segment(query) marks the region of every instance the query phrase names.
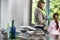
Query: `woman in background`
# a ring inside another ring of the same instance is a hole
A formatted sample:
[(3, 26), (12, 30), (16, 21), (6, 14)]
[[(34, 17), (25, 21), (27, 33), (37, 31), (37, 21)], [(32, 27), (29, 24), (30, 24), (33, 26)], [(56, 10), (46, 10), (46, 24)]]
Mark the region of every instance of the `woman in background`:
[(36, 8), (34, 13), (35, 15), (35, 21), (37, 25), (43, 25), (45, 21), (44, 18), (44, 16), (42, 12), (45, 2), (41, 0), (39, 2), (38, 0), (37, 8)]
[(59, 16), (59, 14), (58, 13), (54, 13), (53, 15), (53, 19), (54, 19), (49, 25), (48, 29), (49, 35), (49, 40), (58, 40), (59, 36), (60, 28), (60, 21), (58, 20)]
[(34, 19), (37, 26), (35, 26), (35, 28), (39, 28), (43, 30), (44, 32), (44, 24), (46, 20), (44, 17), (43, 13), (42, 12), (43, 8), (45, 4), (46, 3), (42, 0), (40, 0), (39, 2), (38, 0), (37, 8), (36, 8), (34, 13), (35, 19)]

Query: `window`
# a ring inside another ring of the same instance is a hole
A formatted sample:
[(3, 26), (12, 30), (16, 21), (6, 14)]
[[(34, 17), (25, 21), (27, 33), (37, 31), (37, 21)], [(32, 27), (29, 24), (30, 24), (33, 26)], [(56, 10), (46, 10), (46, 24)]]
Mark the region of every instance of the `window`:
[[(44, 16), (49, 16), (49, 20), (48, 20), (49, 22), (52, 21), (52, 15), (53, 15), (53, 13), (58, 12), (60, 14), (60, 0), (49, 0), (49, 1), (48, 0), (44, 0), (45, 1), (45, 7), (44, 7), (43, 14), (44, 14)], [(35, 22), (34, 22), (34, 12), (36, 7), (37, 7), (37, 3), (39, 0), (32, 0), (32, 17), (31, 17), (31, 24), (35, 24)], [(46, 2), (49, 2), (49, 4), (48, 5), (46, 5), (47, 3)], [(48, 9), (47, 6), (48, 6)], [(60, 16), (59, 19), (60, 19)], [(48, 13), (48, 15), (47, 14)], [(48, 5), (49, 5), (49, 6)], [(46, 8), (46, 9), (45, 8)], [(48, 10), (48, 11), (47, 11)], [(49, 12), (48, 11), (49, 11)]]

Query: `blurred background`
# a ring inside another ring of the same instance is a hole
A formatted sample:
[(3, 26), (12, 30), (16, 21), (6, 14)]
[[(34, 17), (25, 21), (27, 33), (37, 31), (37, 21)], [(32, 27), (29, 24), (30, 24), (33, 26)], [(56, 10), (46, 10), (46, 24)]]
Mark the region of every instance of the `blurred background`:
[[(6, 29), (7, 27), (8, 22), (10, 27), (11, 25), (11, 21), (14, 20), (15, 22), (15, 24), (17, 31), (20, 31), (20, 27), (18, 26), (32, 26), (32, 28), (35, 24), (34, 19), (34, 12), (37, 6), (37, 4), (39, 0), (0, 0), (0, 28)], [(52, 22), (52, 17), (53, 13), (58, 12), (60, 16), (60, 13), (60, 0), (43, 0), (45, 1), (45, 5), (43, 11), (44, 16), (48, 17), (49, 18), (47, 22), (46, 20), (46, 26), (48, 26), (50, 22), (51, 20)], [(60, 19), (60, 18), (59, 16), (59, 21)]]
[[(30, 25), (31, 26), (35, 24), (34, 19), (34, 14), (35, 8), (38, 6), (36, 6), (38, 1), (40, 0), (0, 0), (0, 25), (1, 27), (5, 27), (7, 23), (10, 23), (12, 19), (15, 20), (15, 24), (17, 27), (20, 26), (25, 26)], [(45, 6), (43, 12), (44, 15), (49, 17), (49, 19), (50, 17), (49, 22), (51, 21), (52, 18), (53, 12), (54, 13), (57, 12), (60, 14), (60, 0), (44, 0), (45, 2)]]
[[(49, 18), (52, 18), (53, 13), (55, 13), (56, 12), (60, 14), (60, 3), (59, 4), (60, 0), (49, 0), (49, 1), (48, 0), (44, 0), (45, 1), (45, 7), (44, 7), (43, 13), (45, 16), (48, 16)], [(39, 0), (32, 0), (32, 21), (31, 22), (33, 25), (35, 22), (34, 22), (34, 11), (35, 11), (35, 9), (37, 6), (36, 5), (37, 5), (37, 3)], [(51, 21), (51, 19), (48, 20)], [(60, 20), (60, 17), (59, 17)], [(49, 3), (47, 4), (47, 3)], [(47, 12), (49, 12), (47, 13)], [(47, 10), (48, 10), (48, 11)], [(48, 14), (48, 15), (47, 15)]]

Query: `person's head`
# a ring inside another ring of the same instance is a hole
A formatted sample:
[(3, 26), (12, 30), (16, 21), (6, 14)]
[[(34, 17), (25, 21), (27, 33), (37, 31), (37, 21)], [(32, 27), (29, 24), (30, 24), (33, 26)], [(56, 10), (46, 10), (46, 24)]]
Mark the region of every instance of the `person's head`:
[(54, 13), (53, 16), (53, 17), (56, 21), (59, 17), (59, 14), (58, 13)]
[(40, 7), (38, 8), (43, 9), (45, 2), (43, 0), (39, 0), (41, 1), (38, 1), (37, 7)]

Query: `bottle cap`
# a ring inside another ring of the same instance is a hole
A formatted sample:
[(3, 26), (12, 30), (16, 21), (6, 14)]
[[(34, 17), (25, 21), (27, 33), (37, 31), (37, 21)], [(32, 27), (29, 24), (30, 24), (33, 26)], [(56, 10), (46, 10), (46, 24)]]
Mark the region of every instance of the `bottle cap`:
[(11, 21), (14, 22), (14, 20)]

